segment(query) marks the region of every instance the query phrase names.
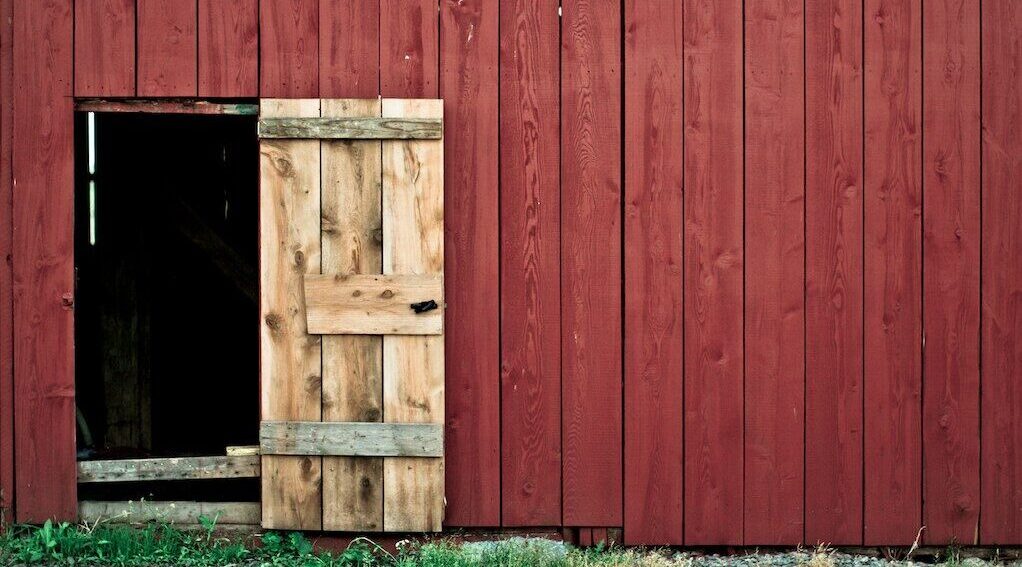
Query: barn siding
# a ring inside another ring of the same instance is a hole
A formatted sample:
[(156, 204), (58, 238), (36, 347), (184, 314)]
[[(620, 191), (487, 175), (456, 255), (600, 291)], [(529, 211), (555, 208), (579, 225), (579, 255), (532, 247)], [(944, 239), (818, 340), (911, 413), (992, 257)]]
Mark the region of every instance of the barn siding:
[[(726, 0), (620, 0), (563, 0), (561, 18), (545, 0), (235, 0), (215, 14), (208, 0), (0, 0), (0, 465), (0, 487), (7, 503), (16, 486), (19, 520), (74, 514), (71, 316), (59, 303), (72, 278), (71, 244), (60, 224), (70, 211), (70, 96), (443, 96), (447, 121), (447, 526), (582, 526), (588, 534), (623, 525), (628, 542), (658, 544), (911, 543), (924, 523), (926, 543), (1022, 544), (1022, 399), (1017, 384), (1022, 366), (1019, 167), (1021, 98), (1020, 9), (1013, 0)], [(128, 42), (137, 20), (141, 42)], [(105, 30), (118, 17), (127, 26)]]
[(0, 0), (0, 494), (0, 516), (11, 519), (13, 511), (14, 479), (14, 446), (13, 333), (13, 265), (12, 256), (13, 234), (13, 179), (12, 166), (13, 98), (13, 0)]

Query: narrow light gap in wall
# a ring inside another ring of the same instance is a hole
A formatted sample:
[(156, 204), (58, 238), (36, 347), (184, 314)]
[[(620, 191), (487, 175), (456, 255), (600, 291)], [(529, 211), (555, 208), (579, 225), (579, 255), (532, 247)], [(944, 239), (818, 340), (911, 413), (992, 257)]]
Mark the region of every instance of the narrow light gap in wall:
[(94, 180), (89, 180), (89, 192), (88, 196), (89, 204), (89, 242), (91, 246), (96, 246), (96, 185)]
[(88, 172), (90, 176), (95, 174), (96, 153), (95, 138), (95, 112), (89, 112), (87, 116), (88, 148)]
[(88, 192), (89, 214), (89, 244), (94, 247), (96, 243), (96, 184), (95, 180), (96, 166), (96, 147), (95, 124), (95, 112), (89, 112), (87, 116), (88, 160), (89, 187)]

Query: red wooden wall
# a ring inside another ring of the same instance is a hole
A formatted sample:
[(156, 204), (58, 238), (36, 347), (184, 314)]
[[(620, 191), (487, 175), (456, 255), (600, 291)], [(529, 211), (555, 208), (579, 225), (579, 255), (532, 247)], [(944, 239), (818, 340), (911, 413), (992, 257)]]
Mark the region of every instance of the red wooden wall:
[(71, 203), (71, 96), (304, 97), (440, 97), (445, 98), (448, 316), (447, 526), (623, 527), (627, 543), (707, 545), (911, 544), (920, 532), (925, 543), (1022, 544), (1022, 66), (1022, 3), (1010, 0), (488, 0), (0, 0), (0, 482), (6, 506), (14, 501), (21, 521), (74, 512)]

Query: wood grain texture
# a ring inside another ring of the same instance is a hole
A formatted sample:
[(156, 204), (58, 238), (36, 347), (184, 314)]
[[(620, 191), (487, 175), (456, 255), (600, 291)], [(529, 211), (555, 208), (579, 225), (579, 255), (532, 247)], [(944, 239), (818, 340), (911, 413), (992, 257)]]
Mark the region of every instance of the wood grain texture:
[(216, 518), (218, 525), (257, 525), (260, 520), (260, 510), (258, 502), (203, 502), (181, 501), (83, 501), (78, 503), (77, 520), (84, 522), (95, 523), (100, 521), (118, 523), (140, 523), (163, 522), (180, 526), (199, 525), (201, 516)]
[[(379, 33), (380, 95), (387, 97), (416, 98), (430, 98), (438, 96), (439, 41), (437, 0), (379, 0)], [(465, 54), (445, 50), (445, 54), (453, 59)], [(470, 0), (460, 5), (474, 6), (477, 0)]]
[(561, 97), (562, 213), (561, 239), (562, 395), (563, 506), (562, 521), (567, 526), (616, 526), (622, 524), (622, 395), (621, 182), (621, 12), (619, 3), (570, 0), (563, 3), (561, 49), (562, 71)]
[(1022, 266), (1017, 260), (1022, 256), (1022, 202), (1017, 185), (1022, 177), (1022, 111), (1022, 87), (1018, 79), (1022, 73), (1022, 6), (1011, 0), (987, 0), (982, 3), (982, 184), (982, 328), (981, 332), (982, 398), (982, 496), (979, 540), (984, 544), (1005, 544), (1022, 540), (1022, 386), (1018, 379), (1022, 372)]
[[(260, 326), (261, 420), (321, 420), (321, 342), (319, 337), (307, 335), (301, 279), (307, 274), (317, 274), (321, 271), (320, 215), (320, 143), (308, 140), (262, 140), (260, 144)], [(284, 529), (320, 529), (322, 519), (321, 458), (264, 456), (262, 462), (262, 518), (264, 527)], [(319, 116), (320, 100), (291, 100), (263, 99), (261, 103), (261, 115), (272, 117), (295, 116)]]
[(862, 213), (863, 128), (862, 65), (862, 4), (860, 0), (826, 0), (806, 3), (806, 219), (806, 337), (805, 542), (856, 545), (862, 543), (862, 432), (863, 409), (862, 314), (863, 306)]
[(558, 6), (539, 0), (518, 0), (505, 5), (500, 13), (501, 193), (501, 447), (502, 458), (501, 489), (503, 526), (547, 526), (561, 524), (561, 478), (549, 472), (561, 469), (560, 380), (560, 253), (559, 96)]
[(910, 544), (915, 540), (922, 521), (921, 370), (922, 357), (921, 230), (921, 4), (911, 0), (866, 0), (865, 5), (865, 193), (864, 250), (865, 416), (864, 465), (866, 472), (864, 502), (864, 544)]
[(73, 199), (72, 6), (71, 0), (48, 0), (14, 3), (13, 131), (12, 173), (15, 180), (12, 219), (13, 235), (14, 406), (16, 461), (17, 522), (39, 523), (46, 519), (73, 520), (76, 514), (74, 377), (73, 351), (74, 317)]
[[(394, 335), (437, 335), (443, 332), (443, 280), (440, 274), (416, 275), (403, 274), (393, 275), (338, 275), (306, 276), (304, 283), (308, 329), (311, 334)], [(417, 313), (409, 306), (432, 300), (439, 304), (436, 309)]]
[(319, 95), (319, 0), (260, 0), (259, 13), (260, 97), (315, 97)]
[(259, 7), (258, 0), (198, 0), (198, 97), (256, 97), (259, 93)]
[[(324, 272), (342, 274), (382, 274), (382, 147), (380, 141), (325, 141), (321, 143), (322, 167), (322, 267)], [(323, 420), (379, 422), (383, 419), (382, 337), (367, 336), (323, 337)], [(323, 461), (323, 529), (343, 531), (378, 531), (383, 529), (383, 460), (375, 458), (326, 457)], [(321, 101), (321, 114), (326, 117), (343, 116), (381, 116), (382, 104), (378, 99), (338, 99)]]
[(378, 457), (443, 457), (443, 439), (442, 424), (428, 423), (319, 422), (302, 421), (263, 421), (260, 426), (260, 455), (312, 455)]
[(74, 43), (75, 60), (74, 69), (75, 80), (74, 87), (75, 96), (134, 96), (135, 89), (135, 0), (80, 0), (75, 2), (74, 11), (75, 38)]
[(197, 0), (137, 0), (137, 80), (136, 91), (138, 96), (156, 97), (197, 96)]
[(366, 98), (376, 97), (380, 89), (380, 2), (374, 1), (320, 0), (319, 9), (319, 51), (320, 97), (325, 98), (357, 97)]
[(923, 468), (924, 542), (936, 545), (977, 543), (980, 495), (979, 349), (980, 287), (979, 283), (980, 209), (980, 5), (978, 0), (949, 0), (925, 3), (923, 18), (923, 192), (925, 196), (923, 219), (923, 318), (925, 335), (923, 369), (923, 429), (924, 457)]
[(130, 98), (106, 99), (76, 98), (74, 105), (75, 110), (79, 112), (126, 113), (185, 114), (253, 116), (259, 113), (259, 104), (218, 102), (190, 99), (156, 99)]
[(742, 6), (738, 1), (686, 0), (684, 4), (685, 78), (685, 250), (685, 543), (691, 545), (742, 544), (743, 473), (743, 407), (736, 400), (743, 398), (743, 265), (742, 50)]
[(683, 173), (681, 159), (683, 149), (682, 114), (682, 5), (665, 6), (654, 0), (626, 0), (625, 5), (625, 175), (624, 263), (625, 340), (624, 443), (626, 468), (624, 475), (624, 534), (626, 544), (683, 544), (683, 284)]
[[(383, 141), (383, 273), (388, 274), (442, 274), (444, 269), (444, 144), (438, 140), (392, 141)], [(388, 336), (383, 337), (384, 405), (384, 423), (427, 423), (444, 424), (445, 395), (444, 336)], [(440, 459), (391, 458), (384, 461), (384, 528), (388, 531), (439, 531), (442, 527), (444, 508), (444, 461)], [(443, 101), (424, 99), (415, 100), (383, 99), (383, 117), (443, 117)]]
[[(448, 347), (447, 366), (447, 526), (491, 526), (500, 525), (501, 497), (500, 378), (499, 180), (498, 165), (499, 151), (498, 76), (499, 38), (498, 3), (484, 0), (442, 0), (439, 25), (443, 56), (439, 91), (445, 103), (445, 277), (448, 306), (445, 328)], [(407, 2), (435, 10), (436, 2)], [(403, 77), (387, 72), (386, 86)], [(380, 64), (393, 65), (393, 59), (385, 57)], [(429, 83), (425, 83), (422, 96), (429, 96)], [(384, 0), (384, 5), (395, 5), (394, 0)], [(404, 67), (396, 66), (394, 71), (400, 73)], [(386, 41), (382, 52), (388, 53)]]
[(804, 247), (804, 20), (802, 0), (759, 0), (745, 4), (745, 236), (745, 430), (744, 545), (789, 544), (802, 541), (804, 492), (804, 396), (805, 380)]
[(316, 139), (442, 139), (443, 125), (441, 120), (410, 118), (401, 119), (376, 117), (322, 117), (318, 118), (303, 118), (261, 119), (258, 124), (259, 138)]
[(134, 459), (95, 461), (80, 461), (77, 466), (77, 483), (97, 483), (166, 480), (244, 478), (258, 477), (260, 473), (260, 459), (258, 455), (239, 457), (219, 456), (197, 457)]
[(13, 291), (13, 181), (11, 156), (13, 132), (13, 0), (0, 0), (0, 514), (5, 518), (14, 518), (14, 489), (15, 485), (14, 468), (14, 386), (13, 363), (14, 354)]

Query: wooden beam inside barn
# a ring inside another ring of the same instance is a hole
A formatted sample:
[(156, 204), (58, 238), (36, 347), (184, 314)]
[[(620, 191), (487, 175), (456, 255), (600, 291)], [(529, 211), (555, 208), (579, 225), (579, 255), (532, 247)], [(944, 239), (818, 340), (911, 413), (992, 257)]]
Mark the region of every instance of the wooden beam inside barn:
[(84, 483), (200, 479), (251, 478), (260, 477), (260, 460), (258, 456), (203, 456), (198, 457), (163, 458), (84, 461), (78, 463), (78, 483)]
[(143, 523), (156, 521), (174, 524), (198, 524), (200, 516), (216, 520), (217, 525), (257, 525), (260, 521), (260, 504), (256, 502), (204, 502), (180, 501), (81, 501), (78, 507), (78, 515), (81, 522), (93, 523), (101, 521), (119, 523)]
[(249, 103), (233, 103), (209, 101), (187, 98), (133, 98), (107, 99), (89, 98), (75, 101), (75, 110), (86, 112), (131, 113), (187, 114), (210, 115), (258, 115), (258, 105)]

